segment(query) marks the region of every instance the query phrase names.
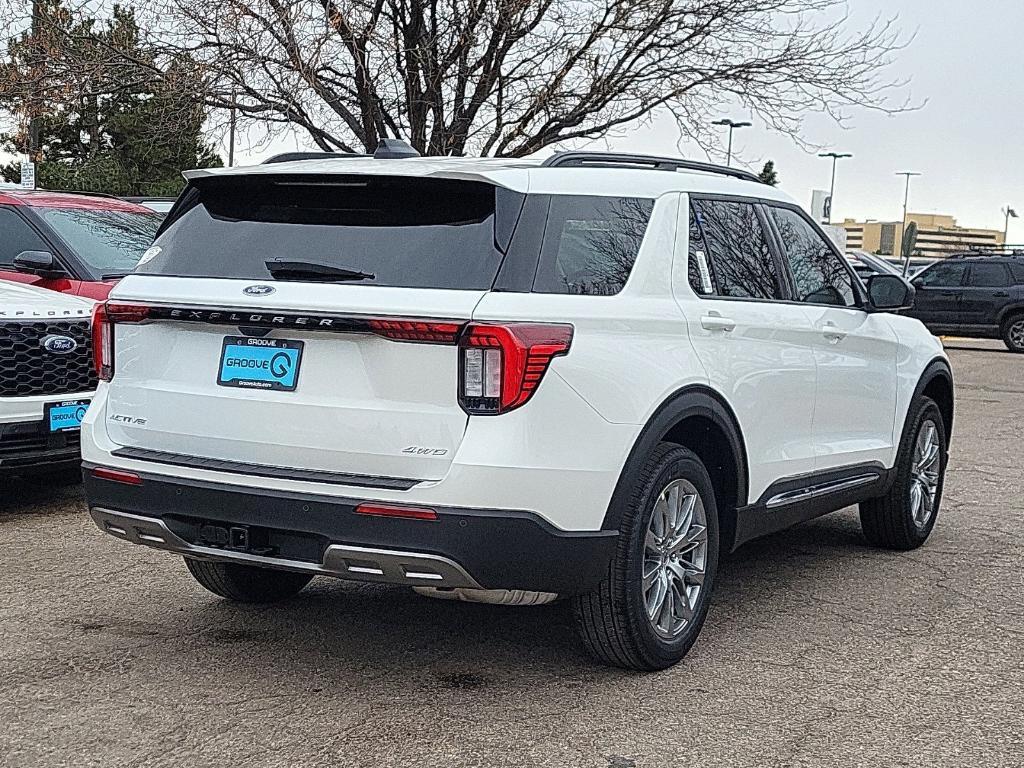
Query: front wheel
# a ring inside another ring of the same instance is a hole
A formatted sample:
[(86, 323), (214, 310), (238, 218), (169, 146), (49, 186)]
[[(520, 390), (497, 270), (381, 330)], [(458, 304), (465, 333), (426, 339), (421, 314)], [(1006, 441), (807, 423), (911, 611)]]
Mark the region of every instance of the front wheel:
[(942, 495), (947, 458), (947, 445), (944, 421), (936, 403), (929, 398), (921, 396), (914, 400), (910, 408), (895, 467), (896, 476), (888, 493), (884, 496), (860, 503), (860, 515), (863, 532), (870, 543), (875, 546), (900, 550), (909, 550), (921, 546), (927, 539), (936, 522)]
[(295, 572), (281, 571), (242, 564), (203, 560), (185, 557), (186, 566), (198, 583), (214, 594), (237, 602), (252, 603), (266, 603), (279, 601), (295, 595), (311, 581), (312, 575)]
[(1012, 317), (1005, 321), (1002, 331), (1003, 340), (1009, 350), (1016, 353), (1024, 353), (1024, 314), (1020, 314)]
[(718, 563), (719, 532), (717, 507), (711, 479), (699, 458), (686, 448), (665, 444), (659, 446), (632, 480), (632, 494), (620, 527), (618, 547), (606, 578), (594, 592), (573, 598), (573, 610), (581, 640), (592, 655), (606, 664), (637, 670), (660, 670), (681, 661), (695, 641), (706, 617)]

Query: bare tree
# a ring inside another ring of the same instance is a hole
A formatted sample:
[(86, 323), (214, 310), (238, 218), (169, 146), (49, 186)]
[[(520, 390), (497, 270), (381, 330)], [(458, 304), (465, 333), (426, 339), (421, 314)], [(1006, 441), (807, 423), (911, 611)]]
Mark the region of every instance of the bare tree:
[[(880, 74), (906, 42), (891, 19), (879, 18), (862, 30), (852, 31), (841, 0), (206, 0), (142, 0), (134, 5), (155, 62), (185, 56), (201, 68), (203, 88), (196, 95), (208, 107), (235, 109), (241, 121), (260, 124), (271, 131), (297, 126), (324, 150), (371, 150), (382, 136), (402, 137), (424, 154), (523, 156), (557, 142), (600, 138), (662, 110), (673, 115), (685, 137), (711, 147), (708, 120), (724, 103), (740, 104), (769, 125), (797, 137), (804, 114), (823, 111), (841, 123), (855, 106), (891, 112), (908, 108), (898, 97), (902, 84)], [(138, 77), (161, 77), (160, 67), (138, 62)]]

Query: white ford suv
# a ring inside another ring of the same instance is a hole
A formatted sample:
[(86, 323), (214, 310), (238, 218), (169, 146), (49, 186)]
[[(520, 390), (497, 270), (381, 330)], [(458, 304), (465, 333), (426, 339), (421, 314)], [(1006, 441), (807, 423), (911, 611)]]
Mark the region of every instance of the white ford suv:
[(79, 471), (79, 426), (97, 385), (91, 349), (90, 324), (94, 301), (7, 281), (0, 281), (0, 476), (45, 474), (65, 478), (77, 478)]
[(953, 414), (953, 378), (940, 344), (918, 321), (887, 313), (911, 304), (914, 290), (898, 276), (874, 276), (865, 287), (823, 233), (789, 198), (744, 172), (682, 160), (569, 151), (546, 160), (345, 157), (188, 172), (189, 183), (142, 263), (97, 310), (95, 325), (101, 383), (84, 425), (83, 451), (89, 512), (101, 529), (122, 539), (182, 554), (194, 578), (217, 595), (246, 602), (290, 597), (318, 575), (416, 586), (437, 595), (520, 604), (569, 597), (586, 647), (604, 662), (637, 669), (665, 668), (685, 655), (704, 622), (720, 557), (750, 539), (858, 503), (866, 537), (874, 545), (908, 550), (926, 541), (938, 514)]

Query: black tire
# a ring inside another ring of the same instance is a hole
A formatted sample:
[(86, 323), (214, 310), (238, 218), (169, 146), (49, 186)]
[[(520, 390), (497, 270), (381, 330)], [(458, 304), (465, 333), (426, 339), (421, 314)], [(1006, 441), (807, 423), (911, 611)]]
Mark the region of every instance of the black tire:
[(246, 603), (267, 603), (279, 601), (295, 595), (311, 581), (313, 575), (286, 571), (282, 571), (241, 564), (202, 560), (185, 557), (186, 566), (197, 582), (212, 593), (230, 600)]
[(1024, 314), (1016, 314), (1006, 319), (1002, 325), (1001, 334), (1004, 343), (1011, 352), (1020, 353), (1024, 353)]
[[(938, 405), (930, 397), (918, 396), (911, 405), (898, 452), (895, 478), (888, 492), (883, 496), (863, 502), (859, 505), (862, 530), (869, 543), (877, 547), (899, 550), (910, 550), (921, 546), (928, 538), (938, 517), (941, 502), (948, 456), (945, 426)], [(919, 435), (931, 423), (937, 431), (939, 448), (937, 486), (930, 515), (924, 524), (915, 521), (911, 495), (914, 476), (915, 452)]]
[[(633, 670), (650, 671), (666, 668), (680, 661), (694, 643), (706, 618), (718, 564), (719, 532), (718, 515), (714, 491), (708, 472), (697, 456), (687, 448), (661, 443), (630, 481), (630, 496), (620, 527), (618, 545), (607, 576), (594, 592), (572, 598), (573, 611), (579, 634), (587, 650), (600, 662)], [(703, 583), (692, 603), (692, 616), (676, 635), (669, 638), (659, 635), (647, 613), (642, 581), (645, 558), (645, 543), (658, 498), (669, 485), (677, 480), (689, 483), (702, 503), (706, 522), (706, 544)]]

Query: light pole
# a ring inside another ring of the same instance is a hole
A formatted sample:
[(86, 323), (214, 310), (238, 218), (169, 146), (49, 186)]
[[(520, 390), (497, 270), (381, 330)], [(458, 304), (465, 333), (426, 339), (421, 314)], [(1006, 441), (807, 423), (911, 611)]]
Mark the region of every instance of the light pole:
[(907, 222), (907, 212), (909, 196), (909, 187), (911, 177), (923, 175), (921, 173), (915, 172), (897, 172), (896, 175), (905, 177), (906, 181), (905, 188), (905, 195), (903, 205), (903, 215), (900, 240), (901, 248), (901, 258), (904, 263), (903, 272), (904, 278), (908, 272), (910, 253), (902, 253), (903, 247), (903, 240), (905, 235)]
[(830, 223), (834, 200), (834, 193), (836, 170), (836, 164), (838, 159), (851, 158), (854, 156), (849, 153), (842, 153), (831, 152), (827, 153), (820, 153), (819, 157), (827, 157), (832, 158), (832, 170), (829, 197), (827, 223)]
[(1017, 213), (1011, 206), (1007, 206), (1003, 211), (1005, 219), (1004, 226), (1004, 237), (1003, 246), (1006, 247), (1008, 243), (1008, 223), (1010, 218), (1019, 218)]
[(736, 122), (730, 119), (726, 118), (711, 123), (714, 125), (729, 126), (729, 131), (727, 157), (727, 166), (731, 165), (732, 139), (733, 130), (739, 128), (748, 127), (753, 124), (749, 122)]

